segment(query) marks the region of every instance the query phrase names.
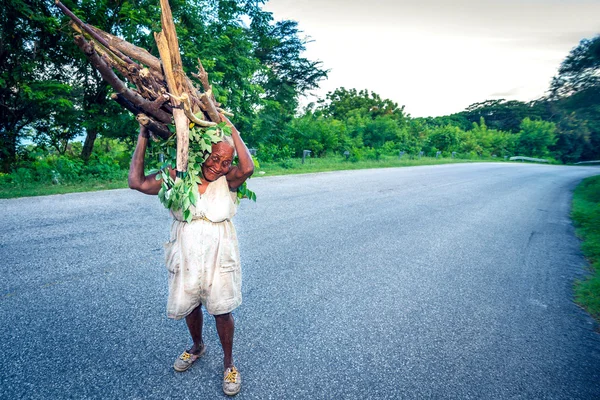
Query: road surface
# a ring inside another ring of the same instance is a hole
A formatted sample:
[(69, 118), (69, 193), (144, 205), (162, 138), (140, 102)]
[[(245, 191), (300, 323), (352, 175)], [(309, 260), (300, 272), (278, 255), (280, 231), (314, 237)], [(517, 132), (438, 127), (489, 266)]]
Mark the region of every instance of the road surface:
[[(573, 303), (573, 281), (585, 275), (585, 263), (569, 215), (573, 187), (583, 178), (600, 173), (599, 168), (499, 163), (480, 163), (339, 172), (253, 179), (248, 184), (258, 194), (258, 203), (243, 202), (236, 218), (243, 268), (243, 305), (235, 311), (236, 325), (234, 357), (244, 379), (240, 399), (600, 399), (600, 336), (592, 319)], [(184, 322), (165, 318), (166, 275), (161, 244), (167, 240), (170, 218), (157, 199), (127, 189), (101, 192), (0, 200), (0, 355), (0, 399), (200, 399), (225, 398), (221, 391), (222, 355), (212, 317), (205, 318), (204, 329), (208, 353), (186, 373), (175, 373), (171, 366), (176, 356), (190, 344)]]

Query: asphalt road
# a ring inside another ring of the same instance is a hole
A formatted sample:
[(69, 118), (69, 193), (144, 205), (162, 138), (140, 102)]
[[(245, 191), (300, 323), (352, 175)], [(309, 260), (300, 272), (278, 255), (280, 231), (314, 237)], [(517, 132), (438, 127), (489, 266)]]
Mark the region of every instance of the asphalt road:
[[(244, 381), (239, 399), (600, 399), (600, 335), (592, 319), (573, 303), (572, 282), (585, 274), (585, 263), (568, 214), (573, 189), (582, 178), (600, 173), (600, 168), (485, 163), (328, 173), (254, 179), (248, 184), (259, 195), (257, 204), (244, 201), (235, 219), (242, 253), (244, 302), (236, 312), (234, 355)], [(176, 356), (190, 344), (184, 322), (165, 318), (166, 277), (161, 244), (167, 240), (170, 217), (156, 198), (127, 190), (0, 200), (0, 399), (221, 399), (222, 355), (212, 317), (205, 318), (204, 328), (208, 354), (185, 373), (175, 373), (171, 366)]]

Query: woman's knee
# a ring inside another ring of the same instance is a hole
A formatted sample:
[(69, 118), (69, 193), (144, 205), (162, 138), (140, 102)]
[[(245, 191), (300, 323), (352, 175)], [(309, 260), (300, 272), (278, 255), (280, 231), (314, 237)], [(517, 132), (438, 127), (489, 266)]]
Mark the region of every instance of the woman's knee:
[(232, 319), (232, 315), (231, 312), (229, 313), (217, 315), (214, 316), (217, 321), (222, 321), (224, 322), (229, 321)]

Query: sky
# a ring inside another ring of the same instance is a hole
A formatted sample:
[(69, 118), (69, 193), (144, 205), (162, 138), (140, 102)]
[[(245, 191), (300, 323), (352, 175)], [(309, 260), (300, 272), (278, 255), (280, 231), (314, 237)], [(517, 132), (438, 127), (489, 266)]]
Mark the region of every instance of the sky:
[(539, 98), (545, 94), (562, 61), (583, 38), (591, 38), (600, 33), (600, 0), (351, 0), (269, 0), (263, 8), (273, 13), (274, 20), (290, 19), (297, 21), (300, 30), (312, 40), (303, 56), (311, 60), (321, 60), (325, 69), (330, 69), (329, 76), (311, 96), (302, 100), (305, 104), (339, 87), (367, 89), (406, 107), (405, 111), (414, 117), (449, 115), (463, 110), (471, 104), (490, 99), (501, 99), (527, 101)]

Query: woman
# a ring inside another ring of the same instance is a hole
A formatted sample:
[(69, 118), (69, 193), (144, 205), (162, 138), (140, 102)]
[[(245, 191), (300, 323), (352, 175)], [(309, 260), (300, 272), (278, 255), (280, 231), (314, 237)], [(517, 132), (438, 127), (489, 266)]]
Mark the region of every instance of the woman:
[[(213, 144), (211, 154), (202, 165), (202, 184), (198, 186), (200, 197), (195, 207), (192, 206), (193, 219), (190, 223), (184, 222), (180, 212), (172, 212), (174, 219), (171, 229), (171, 239), (165, 246), (165, 256), (169, 277), (169, 296), (167, 304), (168, 318), (178, 319), (185, 318), (193, 343), (190, 349), (183, 352), (174, 362), (174, 370), (181, 372), (187, 370), (206, 350), (202, 337), (203, 314), (201, 308), (204, 303), (207, 312), (215, 317), (216, 326), (224, 354), (224, 370), (223, 390), (228, 395), (236, 395), (241, 389), (241, 377), (233, 363), (232, 350), (234, 331), (234, 321), (231, 311), (241, 304), (241, 274), (237, 238), (231, 219), (236, 211), (236, 189), (252, 175), (254, 167), (250, 154), (239, 133), (229, 120), (220, 116), (232, 129), (232, 135), (219, 143)], [(144, 157), (150, 133), (141, 125), (138, 140), (132, 159), (129, 174), (129, 187), (146, 194), (157, 195), (161, 187), (161, 180), (156, 180), (156, 174), (145, 176), (144, 171)], [(235, 166), (231, 166), (236, 151), (240, 162)], [(175, 179), (176, 171), (170, 170), (171, 177)]]

